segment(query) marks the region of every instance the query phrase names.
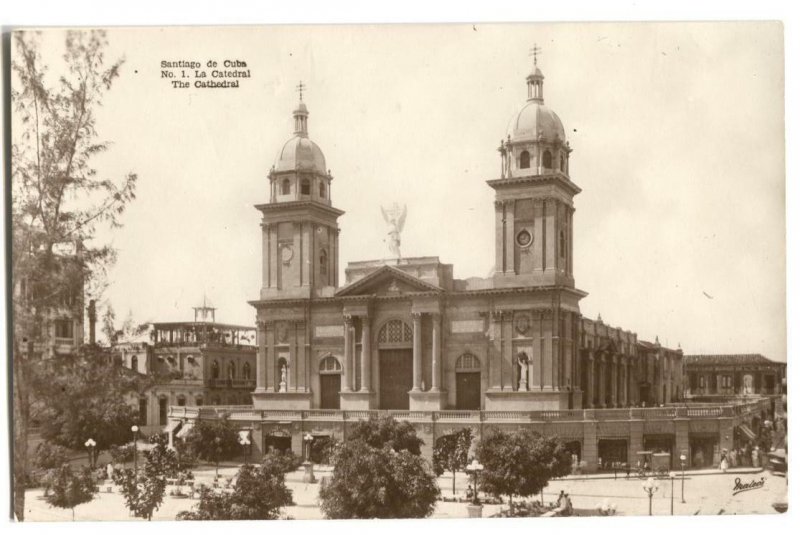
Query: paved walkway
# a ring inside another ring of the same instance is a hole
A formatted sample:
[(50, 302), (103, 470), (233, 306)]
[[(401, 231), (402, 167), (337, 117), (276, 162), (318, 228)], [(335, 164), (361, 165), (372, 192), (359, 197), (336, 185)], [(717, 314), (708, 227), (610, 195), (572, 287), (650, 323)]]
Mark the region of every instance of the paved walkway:
[[(740, 470), (723, 474), (718, 471), (694, 471), (686, 473), (684, 494), (686, 503), (681, 503), (681, 480), (676, 478), (672, 490), (669, 479), (656, 480), (659, 487), (653, 498), (653, 515), (669, 515), (671, 502), (676, 515), (756, 514), (775, 513), (772, 502), (787, 499), (786, 479), (764, 471), (757, 473), (744, 473)], [(576, 510), (592, 515), (603, 502), (615, 505), (619, 515), (648, 515), (648, 499), (642, 487), (643, 481), (633, 477), (626, 480), (624, 475), (615, 481), (611, 478), (583, 476), (553, 480), (544, 492), (545, 502), (555, 501), (561, 490), (569, 494)], [(302, 482), (303, 472), (299, 470), (287, 475), (287, 485), (292, 491), (295, 505), (285, 508), (285, 515), (295, 519), (323, 519), (318, 502), (319, 483), (307, 484)], [(92, 502), (76, 507), (75, 520), (140, 520), (130, 516), (118, 491), (108, 494), (104, 487)], [(34, 521), (71, 521), (72, 511), (50, 507), (42, 498), (43, 490), (37, 489), (26, 492), (27, 519)], [(166, 496), (161, 508), (154, 514), (154, 520), (173, 520), (180, 511), (190, 510), (198, 500)], [(467, 516), (466, 503), (439, 501), (433, 518), (463, 518)], [(764, 478), (763, 487), (734, 495), (733, 491), (737, 477), (743, 483)], [(214, 477), (214, 467), (204, 467), (194, 471), (197, 481), (210, 483)], [(443, 497), (452, 497), (452, 477), (448, 473), (438, 479)], [(456, 475), (456, 494), (463, 496), (469, 480), (464, 472)], [(232, 477), (238, 470), (237, 466), (227, 465), (219, 467), (220, 477)], [(490, 516), (506, 506), (485, 505), (484, 516)], [(318, 478), (330, 475), (331, 467), (318, 467), (315, 471)]]

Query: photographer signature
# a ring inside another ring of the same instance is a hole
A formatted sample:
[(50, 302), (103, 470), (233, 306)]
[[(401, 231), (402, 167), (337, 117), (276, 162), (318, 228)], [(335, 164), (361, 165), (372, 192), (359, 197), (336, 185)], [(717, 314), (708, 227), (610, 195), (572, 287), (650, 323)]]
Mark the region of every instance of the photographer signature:
[(732, 493), (734, 496), (742, 492), (757, 489), (764, 488), (766, 481), (764, 477), (762, 477), (758, 480), (754, 479), (748, 482), (742, 482), (741, 478), (737, 477), (735, 480), (733, 490), (732, 488)]

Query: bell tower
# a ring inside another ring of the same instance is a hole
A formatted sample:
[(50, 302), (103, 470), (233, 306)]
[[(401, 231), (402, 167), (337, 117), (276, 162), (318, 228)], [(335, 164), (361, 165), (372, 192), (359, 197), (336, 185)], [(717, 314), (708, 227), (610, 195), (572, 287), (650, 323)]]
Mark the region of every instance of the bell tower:
[(308, 136), (308, 109), (303, 100), (304, 84), (298, 86), (299, 102), (293, 113), (294, 123), (294, 134), (281, 148), (269, 173), (269, 202), (255, 206), (262, 214), (262, 278), (261, 299), (292, 299), (331, 296), (338, 283), (339, 218), (344, 212), (332, 206), (331, 195), (332, 175), (326, 167), (325, 158), (321, 150)]
[(544, 104), (543, 88), (544, 76), (537, 64), (538, 49), (534, 48), (534, 68), (526, 78), (528, 99), (512, 118), (505, 139), (501, 141), (498, 149), (501, 159), (500, 178), (487, 181), (495, 191), (495, 207), (496, 243), (494, 281), (496, 287), (545, 286), (574, 286), (572, 258), (573, 246), (572, 224), (574, 211), (572, 198), (582, 190), (571, 181), (569, 174), (569, 158), (572, 151), (565, 137), (564, 129), (558, 115)]

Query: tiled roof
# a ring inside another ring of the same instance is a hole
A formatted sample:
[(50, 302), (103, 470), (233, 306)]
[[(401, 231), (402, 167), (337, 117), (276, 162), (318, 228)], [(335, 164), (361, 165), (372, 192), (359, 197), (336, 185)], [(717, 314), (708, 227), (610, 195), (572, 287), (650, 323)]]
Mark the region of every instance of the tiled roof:
[(755, 365), (762, 364), (766, 365), (773, 364), (784, 364), (773, 361), (760, 354), (720, 354), (718, 355), (686, 355), (684, 358), (684, 365)]

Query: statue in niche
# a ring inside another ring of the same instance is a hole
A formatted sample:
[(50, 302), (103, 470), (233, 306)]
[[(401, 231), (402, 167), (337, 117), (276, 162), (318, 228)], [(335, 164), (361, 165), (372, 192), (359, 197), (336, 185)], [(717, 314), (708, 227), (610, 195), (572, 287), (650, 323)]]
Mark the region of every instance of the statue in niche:
[(529, 360), (527, 354), (522, 352), (518, 354), (516, 358), (520, 373), (519, 377), (518, 390), (521, 391), (528, 391), (528, 370)]
[(287, 367), (284, 363), (281, 368), (281, 377), (279, 385), (279, 392), (287, 392)]

